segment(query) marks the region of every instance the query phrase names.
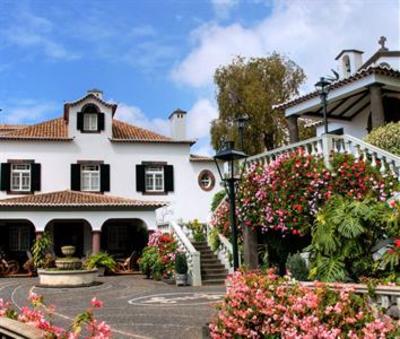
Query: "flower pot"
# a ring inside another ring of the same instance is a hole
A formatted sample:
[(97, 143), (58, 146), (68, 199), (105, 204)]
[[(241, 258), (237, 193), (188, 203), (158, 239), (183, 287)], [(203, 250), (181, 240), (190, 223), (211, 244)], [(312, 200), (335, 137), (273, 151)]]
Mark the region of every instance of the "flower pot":
[(105, 267), (96, 267), (96, 268), (98, 271), (98, 276), (101, 277), (105, 275)]
[(180, 274), (176, 273), (175, 279), (176, 281), (176, 285), (179, 286), (185, 286), (187, 281), (187, 274)]
[(71, 257), (75, 252), (75, 246), (62, 246), (61, 248), (61, 252), (67, 257)]

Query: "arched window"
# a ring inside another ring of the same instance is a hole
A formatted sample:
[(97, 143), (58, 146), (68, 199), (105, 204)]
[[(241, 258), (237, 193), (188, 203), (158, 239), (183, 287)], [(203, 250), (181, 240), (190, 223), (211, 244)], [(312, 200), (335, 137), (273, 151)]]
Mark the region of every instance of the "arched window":
[(94, 104), (87, 104), (82, 108), (81, 112), (78, 113), (77, 118), (77, 129), (81, 131), (90, 133), (99, 132), (104, 130), (104, 113), (100, 112), (100, 109)]

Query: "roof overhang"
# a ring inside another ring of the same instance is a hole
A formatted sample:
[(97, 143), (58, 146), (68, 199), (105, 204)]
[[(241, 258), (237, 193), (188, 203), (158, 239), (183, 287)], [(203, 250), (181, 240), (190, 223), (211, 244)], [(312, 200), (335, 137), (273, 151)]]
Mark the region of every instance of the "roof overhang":
[[(370, 105), (369, 87), (375, 85), (381, 86), (383, 95), (387, 93), (400, 93), (400, 77), (394, 77), (386, 75), (372, 73), (363, 77), (349, 81), (331, 89), (328, 96), (328, 105), (327, 109), (329, 118), (341, 120), (350, 120)], [(305, 96), (309, 97), (293, 105), (289, 105), (285, 110), (285, 116), (297, 115), (306, 118), (321, 118), (322, 114), (321, 99), (318, 92), (313, 92)]]

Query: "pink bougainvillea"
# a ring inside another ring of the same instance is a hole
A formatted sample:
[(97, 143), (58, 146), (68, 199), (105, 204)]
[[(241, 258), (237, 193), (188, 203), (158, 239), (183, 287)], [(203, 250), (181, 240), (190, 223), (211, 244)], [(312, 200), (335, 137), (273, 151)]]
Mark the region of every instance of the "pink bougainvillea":
[[(55, 311), (55, 307), (45, 305), (43, 301), (43, 297), (31, 292), (29, 299), (31, 306), (24, 306), (18, 311), (13, 308), (11, 302), (5, 302), (0, 298), (0, 317), (5, 317), (19, 321), (44, 331), (45, 338), (74, 339), (82, 338), (91, 339), (104, 339), (111, 338), (111, 329), (105, 322), (96, 320), (94, 316), (94, 309), (103, 307), (103, 302), (95, 298), (92, 299), (91, 304), (85, 311), (77, 315), (71, 325), (70, 329), (64, 329), (53, 324), (51, 320)], [(86, 334), (81, 336), (82, 330), (85, 330)]]
[(344, 338), (369, 338), (398, 338), (400, 334), (400, 322), (393, 320), (368, 304), (367, 298), (356, 294), (350, 289), (336, 289), (320, 283), (313, 289), (296, 284), (292, 284), (287, 278), (280, 278), (271, 269), (267, 273), (251, 272), (236, 272), (228, 278), (228, 284), (227, 293), (223, 301), (218, 307), (218, 312), (210, 325), (211, 338), (323, 338), (327, 339)]
[[(379, 170), (367, 164), (362, 159), (356, 160), (352, 155), (342, 154), (337, 154), (333, 156), (330, 169), (325, 168), (322, 157), (305, 154), (301, 148), (294, 152), (280, 155), (273, 161), (266, 165), (252, 164), (245, 175), (238, 191), (238, 211), (239, 220), (247, 227), (259, 227), (264, 231), (271, 229), (302, 235), (309, 232), (314, 216), (322, 205), (335, 194), (343, 195), (361, 200), (368, 195), (372, 195), (382, 202), (392, 195), (398, 184), (392, 175), (382, 175)], [(226, 207), (221, 206), (221, 210), (216, 211), (212, 222), (216, 225), (224, 225), (226, 221)]]

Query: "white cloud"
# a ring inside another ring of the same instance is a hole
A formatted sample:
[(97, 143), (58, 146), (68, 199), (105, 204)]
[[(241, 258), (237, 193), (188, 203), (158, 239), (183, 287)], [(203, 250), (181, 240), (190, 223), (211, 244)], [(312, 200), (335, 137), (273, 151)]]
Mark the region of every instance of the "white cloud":
[(53, 23), (44, 17), (37, 16), (25, 10), (21, 10), (16, 18), (11, 25), (0, 31), (0, 36), (3, 36), (8, 43), (23, 48), (29, 48), (30, 54), (36, 49), (39, 50), (51, 59), (55, 59), (72, 60), (78, 58), (78, 55), (67, 49), (61, 44), (51, 37), (54, 27)]
[(387, 45), (393, 49), (398, 49), (400, 40), (399, 29), (400, 21), (399, 17), (400, 5), (397, 0), (379, 1), (362, 1), (358, 0), (348, 1), (343, 0), (331, 1), (312, 1), (288, 0), (274, 2), (271, 13), (254, 26), (246, 27), (237, 23), (226, 25), (221, 25), (214, 23), (209, 23), (200, 27), (192, 33), (193, 50), (172, 70), (171, 76), (176, 82), (198, 88), (210, 86), (215, 69), (221, 65), (229, 63), (235, 55), (262, 57), (274, 51), (284, 53), (302, 67), (305, 71), (311, 85), (319, 76), (329, 73), (330, 68), (336, 67), (333, 59), (340, 50), (351, 48), (365, 50), (365, 59), (378, 49), (377, 40), (381, 35), (385, 35), (388, 39)]
[(238, 5), (239, 1), (240, 0), (211, 0), (212, 5), (215, 13), (217, 17), (223, 19), (228, 17), (230, 13), (231, 10)]
[(149, 119), (142, 111), (139, 107), (122, 103), (118, 103), (118, 107), (115, 116), (116, 118), (133, 124), (159, 133), (163, 135), (169, 135), (170, 133), (169, 121), (166, 119), (157, 118)]
[(187, 116), (188, 136), (190, 138), (195, 138), (197, 139), (207, 137), (209, 136), (210, 126), (211, 121), (217, 118), (218, 116), (217, 108), (215, 106), (210, 100), (202, 98), (197, 101), (188, 112)]
[(26, 124), (35, 123), (49, 119), (48, 116), (54, 116), (54, 114), (59, 112), (56, 110), (60, 107), (56, 103), (50, 102), (40, 103), (34, 100), (28, 99), (21, 99), (20, 101), (9, 105), (6, 105), (0, 113), (0, 122), (8, 124)]

